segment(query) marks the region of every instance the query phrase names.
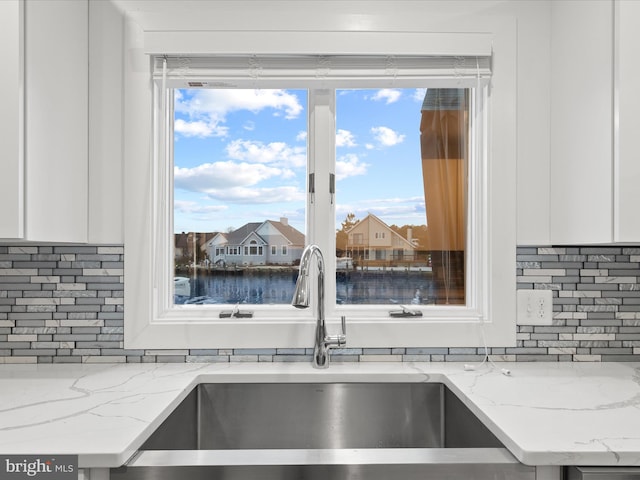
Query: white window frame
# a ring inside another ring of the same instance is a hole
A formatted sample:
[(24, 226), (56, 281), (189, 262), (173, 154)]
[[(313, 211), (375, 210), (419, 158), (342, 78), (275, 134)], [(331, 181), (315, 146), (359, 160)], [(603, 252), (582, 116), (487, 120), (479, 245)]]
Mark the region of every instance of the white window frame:
[[(479, 171), (470, 172), (479, 187), (472, 193), (483, 206), (469, 217), (469, 227), (479, 232), (469, 247), (470, 267), (481, 272), (471, 289), (466, 306), (436, 307), (420, 320), (373, 316), (374, 306), (331, 308), (326, 312), (330, 331), (341, 312), (347, 312), (349, 347), (380, 347), (481, 346), (483, 336), (489, 346), (509, 346), (515, 344), (515, 111), (515, 48), (509, 44), (515, 36), (513, 25), (499, 26), (491, 36), (492, 45), (502, 53), (501, 62), (497, 62), (491, 85), (491, 115), (484, 109), (484, 138), (482, 155), (486, 163)], [(208, 309), (184, 309), (171, 305), (169, 292), (172, 282), (162, 280), (172, 278), (170, 230), (162, 228), (170, 224), (170, 209), (154, 207), (172, 205), (172, 193), (168, 187), (172, 170), (148, 154), (148, 145), (125, 134), (125, 163), (128, 167), (125, 188), (128, 200), (139, 200), (135, 204), (148, 221), (127, 221), (125, 234), (125, 348), (281, 348), (310, 347), (315, 327), (314, 308), (303, 311), (291, 309), (289, 315), (282, 315), (282, 307), (263, 308), (259, 319), (218, 320)], [(151, 106), (160, 107), (164, 98), (149, 91), (149, 71), (141, 67), (143, 62), (126, 72), (125, 104), (132, 115), (126, 115), (129, 122), (139, 120), (144, 124)], [(306, 232), (324, 249), (329, 273), (335, 270), (332, 229), (325, 229), (325, 240), (319, 232)], [(310, 120), (327, 125), (326, 115), (332, 115), (331, 95), (324, 101), (315, 101), (316, 108), (310, 114)], [(399, 52), (414, 49), (415, 36), (411, 36), (411, 48), (398, 37), (393, 47)], [(310, 159), (316, 175), (328, 175), (330, 167)], [(365, 46), (356, 42), (362, 54), (373, 54), (377, 44)], [(153, 144), (167, 146), (159, 129), (155, 129)], [(327, 274), (326, 292), (335, 292), (335, 277)], [(140, 41), (137, 32), (130, 32), (127, 41), (133, 44)], [(316, 149), (318, 157), (323, 155), (322, 148), (333, 149), (333, 144)], [(315, 216), (328, 214), (309, 209), (309, 214)], [(472, 49), (468, 34), (460, 37)], [(148, 162), (140, 162), (146, 149)], [(323, 222), (315, 217), (311, 225)], [(284, 45), (279, 54), (287, 55)], [(333, 217), (324, 220), (334, 223)], [(380, 33), (381, 38), (391, 34)]]

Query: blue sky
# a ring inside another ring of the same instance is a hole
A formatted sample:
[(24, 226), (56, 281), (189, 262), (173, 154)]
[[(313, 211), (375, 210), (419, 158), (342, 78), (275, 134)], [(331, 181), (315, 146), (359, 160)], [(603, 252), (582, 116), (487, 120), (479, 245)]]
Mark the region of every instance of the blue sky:
[[(174, 231), (227, 231), (247, 223), (287, 217), (290, 224), (304, 232), (305, 187), (307, 152), (307, 90), (262, 90), (194, 89), (176, 91), (174, 151)], [(425, 89), (383, 89), (379, 90), (339, 90), (336, 94), (336, 171), (337, 187), (336, 212), (337, 226), (350, 211), (360, 219), (373, 212), (388, 224), (426, 224), (419, 144), (420, 109)]]

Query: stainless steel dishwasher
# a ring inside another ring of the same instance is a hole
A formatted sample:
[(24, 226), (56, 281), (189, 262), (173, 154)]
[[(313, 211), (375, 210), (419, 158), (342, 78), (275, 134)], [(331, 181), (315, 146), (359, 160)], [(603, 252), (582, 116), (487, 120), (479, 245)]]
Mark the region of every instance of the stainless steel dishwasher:
[(640, 480), (640, 467), (570, 467), (568, 470), (567, 480)]

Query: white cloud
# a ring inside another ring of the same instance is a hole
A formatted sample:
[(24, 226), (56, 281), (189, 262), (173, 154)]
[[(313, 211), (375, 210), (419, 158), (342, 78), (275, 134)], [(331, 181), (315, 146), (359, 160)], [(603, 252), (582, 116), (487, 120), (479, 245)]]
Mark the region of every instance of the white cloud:
[(416, 88), (412, 96), (413, 100), (420, 103), (421, 105), (424, 100), (426, 93), (427, 89), (425, 88)]
[(385, 101), (386, 104), (394, 103), (394, 102), (398, 101), (401, 95), (401, 91), (397, 89), (381, 89), (376, 92), (372, 98), (375, 101)]
[[(273, 178), (287, 179), (295, 176), (294, 172), (285, 168), (276, 168), (258, 163), (224, 161), (204, 164), (191, 168), (174, 167), (174, 184), (177, 189), (195, 192), (203, 193), (210, 199), (242, 204), (257, 204), (279, 202), (304, 201), (305, 195), (298, 187), (287, 185), (272, 187), (258, 187), (260, 182)], [(191, 202), (176, 200), (176, 209), (185, 214), (206, 214), (205, 209), (197, 213), (195, 204)], [(211, 207), (211, 213), (219, 212), (221, 207)]]
[(272, 177), (283, 176), (289, 176), (288, 172), (281, 169), (259, 164), (240, 163), (230, 161), (202, 164), (192, 168), (174, 167), (174, 184), (176, 188), (189, 191), (209, 193), (214, 190), (242, 186), (251, 186)]
[(193, 95), (187, 98), (176, 98), (176, 111), (193, 115), (201, 114), (223, 116), (230, 112), (241, 110), (248, 110), (254, 112), (258, 112), (266, 108), (270, 108), (280, 112), (284, 112), (286, 118), (296, 118), (304, 110), (296, 95), (292, 94), (285, 90), (269, 89), (204, 89), (195, 91)]
[(208, 197), (212, 199), (226, 201), (239, 204), (266, 204), (284, 202), (305, 201), (305, 194), (296, 187), (292, 186), (271, 187), (259, 188), (250, 188), (239, 186), (235, 187), (222, 189), (212, 189), (207, 192)]
[(408, 217), (417, 216), (422, 219), (425, 215), (425, 202), (423, 197), (417, 197), (399, 198), (391, 198), (372, 200), (368, 202), (371, 208), (372, 213), (375, 213), (380, 216), (406, 216)]
[(296, 141), (306, 141), (308, 135), (306, 131), (300, 131), (297, 135), (296, 137)]
[(336, 133), (336, 147), (353, 147), (357, 146), (353, 133), (347, 130), (342, 129), (338, 129)]
[(379, 217), (388, 224), (396, 224), (400, 225), (409, 223), (418, 224), (425, 224), (426, 220), (424, 204), (424, 198), (420, 197), (409, 197), (407, 198), (393, 198), (363, 199), (355, 203), (349, 204), (338, 204), (336, 208), (336, 218), (341, 219), (345, 217), (347, 213), (354, 213), (358, 219), (363, 219), (367, 214), (371, 213)]
[[(181, 93), (177, 93), (175, 99), (175, 111), (189, 117), (189, 121), (183, 120), (184, 124), (179, 131), (176, 127), (176, 132), (187, 135), (196, 130), (198, 136), (213, 136), (222, 132), (227, 133), (222, 124), (226, 123), (226, 116), (231, 112), (242, 110), (248, 110), (256, 113), (267, 108), (272, 109), (274, 114), (279, 116), (283, 115), (288, 119), (297, 118), (304, 109), (296, 95), (292, 94), (285, 90), (265, 89), (204, 89), (195, 91), (192, 95), (186, 96)], [(188, 129), (189, 124), (196, 124)]]
[(272, 142), (267, 144), (257, 141), (252, 141), (239, 139), (231, 141), (227, 146), (227, 153), (231, 159), (275, 166), (296, 168), (305, 166), (307, 162), (306, 147), (292, 147), (283, 142)]
[(395, 145), (403, 142), (405, 138), (405, 135), (400, 134), (389, 128), (382, 126), (370, 128), (372, 133), (379, 144), (386, 147)]
[(200, 120), (188, 122), (182, 119), (176, 119), (174, 126), (175, 132), (186, 137), (197, 137), (202, 138), (215, 136), (218, 137), (226, 136), (228, 131), (227, 127), (215, 124), (211, 124)]
[[(384, 220), (401, 218), (406, 219), (405, 222), (411, 219), (416, 219), (411, 223), (426, 223), (426, 219), (425, 212), (417, 210), (414, 205), (387, 207), (379, 206), (370, 208), (368, 211), (378, 216)], [(398, 221), (396, 220), (388, 220), (394, 224)]]
[(175, 200), (174, 205), (174, 210), (178, 211), (184, 214), (189, 214), (201, 216), (210, 216), (218, 214), (228, 209), (227, 205), (204, 205), (197, 202), (182, 200)]
[(336, 170), (335, 172), (337, 181), (348, 177), (366, 174), (369, 164), (361, 162), (357, 156), (353, 154), (348, 154), (336, 160)]
[(199, 202), (180, 200), (174, 201), (174, 212), (175, 210), (174, 225), (175, 231), (208, 231), (212, 229), (211, 225), (218, 221), (222, 217), (229, 214), (228, 206), (224, 205), (212, 205)]

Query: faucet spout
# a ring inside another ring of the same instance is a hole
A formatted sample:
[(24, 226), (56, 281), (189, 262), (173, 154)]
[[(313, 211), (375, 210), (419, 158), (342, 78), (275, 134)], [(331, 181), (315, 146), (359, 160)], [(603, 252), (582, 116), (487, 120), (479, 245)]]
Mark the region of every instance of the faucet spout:
[(324, 264), (324, 259), (321, 250), (317, 245), (311, 244), (304, 249), (300, 262), (299, 273), (292, 301), (292, 305), (298, 308), (308, 308), (310, 303), (310, 294), (309, 290), (310, 284), (310, 267), (312, 259), (316, 257), (317, 269), (317, 300), (316, 304), (317, 312), (314, 347), (313, 362), (313, 366), (317, 368), (328, 368), (330, 357), (329, 352), (331, 347), (335, 345), (344, 345), (346, 342), (346, 325), (345, 318), (342, 316), (342, 333), (338, 335), (327, 335), (324, 313), (324, 277), (325, 273)]

